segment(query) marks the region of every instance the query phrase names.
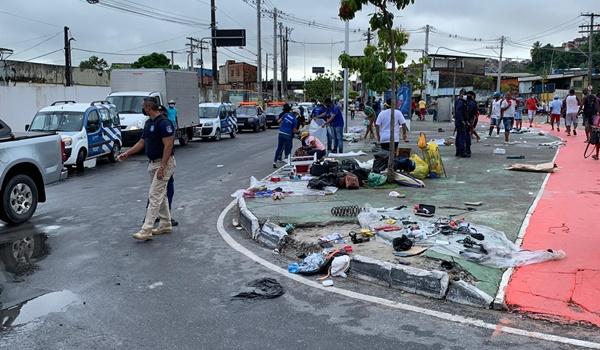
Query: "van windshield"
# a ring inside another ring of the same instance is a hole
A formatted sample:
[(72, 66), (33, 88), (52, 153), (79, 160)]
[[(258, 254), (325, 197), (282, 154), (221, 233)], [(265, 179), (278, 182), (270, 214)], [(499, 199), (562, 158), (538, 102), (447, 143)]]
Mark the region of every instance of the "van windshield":
[(143, 114), (142, 110), (144, 99), (148, 96), (107, 96), (107, 101), (116, 106), (118, 113), (123, 114)]
[(238, 107), (237, 110), (237, 114), (240, 115), (251, 115), (249, 116), (257, 115), (257, 107), (251, 106), (245, 106), (241, 107)]
[(219, 117), (218, 112), (218, 107), (199, 107), (199, 118), (210, 118), (214, 119)]
[(34, 118), (30, 127), (29, 131), (61, 131), (70, 132), (81, 131), (83, 126), (83, 112), (53, 111), (55, 112), (38, 112)]

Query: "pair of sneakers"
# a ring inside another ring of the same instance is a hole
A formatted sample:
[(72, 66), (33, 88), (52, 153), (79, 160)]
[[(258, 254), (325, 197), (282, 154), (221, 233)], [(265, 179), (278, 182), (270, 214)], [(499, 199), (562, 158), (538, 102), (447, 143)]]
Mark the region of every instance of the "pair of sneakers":
[(172, 233), (172, 226), (170, 223), (165, 225), (159, 224), (158, 228), (150, 229), (142, 229), (132, 235), (133, 238), (138, 240), (143, 241), (151, 240), (153, 236)]

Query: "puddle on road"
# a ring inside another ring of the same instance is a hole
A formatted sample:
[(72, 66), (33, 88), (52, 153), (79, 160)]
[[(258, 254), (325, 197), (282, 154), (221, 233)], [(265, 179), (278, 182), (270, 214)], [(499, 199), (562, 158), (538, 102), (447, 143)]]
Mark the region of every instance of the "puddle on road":
[(8, 308), (0, 310), (1, 327), (4, 328), (26, 324), (37, 319), (48, 315), (52, 313), (60, 312), (64, 312), (68, 306), (81, 303), (79, 297), (75, 294), (67, 290), (56, 292), (51, 292), (23, 302)]

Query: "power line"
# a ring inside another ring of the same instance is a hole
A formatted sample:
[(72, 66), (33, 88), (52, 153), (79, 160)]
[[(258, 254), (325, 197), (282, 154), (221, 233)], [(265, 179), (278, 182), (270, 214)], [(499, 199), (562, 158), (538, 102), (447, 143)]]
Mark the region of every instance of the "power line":
[(550, 31), (553, 31), (566, 25), (570, 25), (574, 24), (572, 22), (580, 18), (582, 16), (578, 15), (568, 20), (557, 25), (554, 25), (550, 28), (536, 34), (530, 35), (523, 38), (516, 40), (522, 42), (535, 40), (531, 38), (540, 38), (548, 35), (541, 35)]
[(63, 48), (61, 48), (54, 51), (37, 56), (36, 57), (25, 60), (22, 62), (27, 62), (50, 55), (60, 51), (63, 51)]
[(38, 23), (54, 27), (59, 27), (61, 26), (51, 23), (45, 22), (40, 20), (27, 17), (9, 12), (8, 11), (0, 10), (0, 13), (6, 14), (11, 16)]
[(44, 39), (43, 41), (39, 42), (32, 46), (28, 48), (18, 52), (13, 55), (14, 56), (20, 55), (33, 49), (49, 41), (57, 36), (62, 33), (62, 31), (54, 34), (48, 38)]

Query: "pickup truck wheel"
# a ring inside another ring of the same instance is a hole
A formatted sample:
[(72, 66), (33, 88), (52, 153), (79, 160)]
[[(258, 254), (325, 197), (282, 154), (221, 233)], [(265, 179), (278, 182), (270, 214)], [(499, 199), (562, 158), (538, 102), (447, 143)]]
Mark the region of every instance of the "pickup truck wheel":
[(78, 153), (76, 160), (76, 169), (81, 172), (85, 171), (84, 170), (84, 164), (86, 156), (86, 153), (84, 149), (80, 149), (80, 150)]
[(19, 267), (24, 267), (31, 263), (31, 258), (35, 257), (35, 252), (40, 250), (37, 246), (41, 241), (35, 239), (32, 235), (9, 243), (0, 248), (0, 258), (4, 264), (7, 271), (14, 273), (18, 272)]
[(20, 174), (11, 178), (7, 183), (5, 188), (2, 193), (2, 206), (0, 209), (2, 211), (1, 218), (10, 224), (20, 224), (26, 222), (33, 214), (37, 208), (38, 200), (38, 190), (34, 181), (27, 175)]
[(118, 156), (121, 148), (119, 144), (118, 143), (114, 143), (113, 147), (110, 154), (109, 154), (108, 158), (111, 163), (116, 163), (118, 160)]

